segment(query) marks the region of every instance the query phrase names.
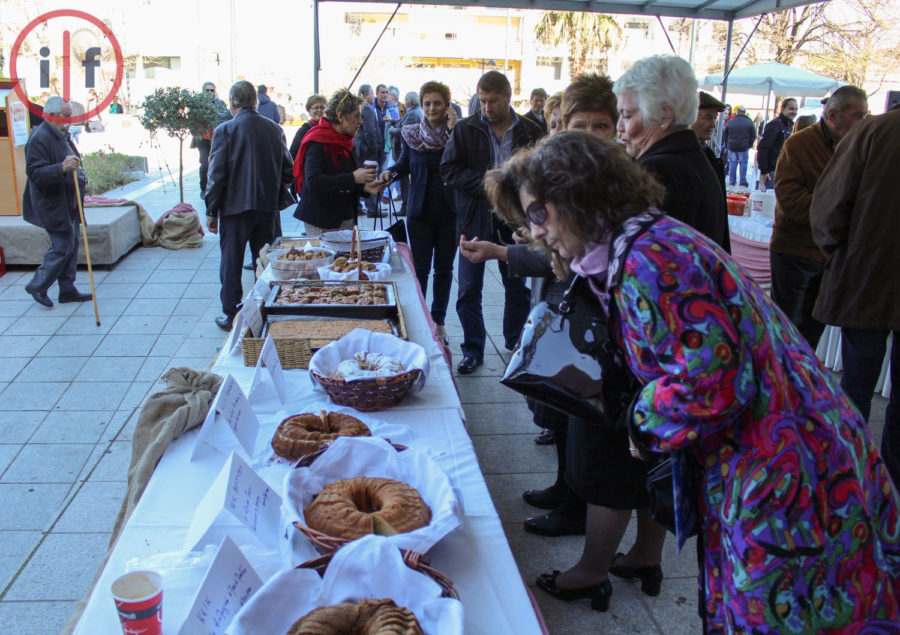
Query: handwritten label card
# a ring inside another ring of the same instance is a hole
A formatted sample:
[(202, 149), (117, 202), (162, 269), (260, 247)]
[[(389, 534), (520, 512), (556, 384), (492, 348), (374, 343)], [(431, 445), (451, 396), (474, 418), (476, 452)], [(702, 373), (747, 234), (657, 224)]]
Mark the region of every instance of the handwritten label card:
[(268, 335), (262, 349), (259, 360), (258, 365), (264, 364), (266, 369), (274, 384), (280, 400), (283, 404), (287, 396), (287, 385), (283, 368), (273, 339)]
[(239, 312), (234, 318), (231, 336), (232, 340), (231, 347), (229, 351), (229, 355), (233, 355), (241, 349), (241, 344), (246, 326), (242, 312)]
[(212, 635), (224, 634), (236, 614), (262, 585), (262, 581), (249, 562), (231, 538), (226, 536), (223, 540), (193, 602), (187, 618), (179, 630), (179, 635), (207, 634)]
[(208, 542), (206, 538), (211, 527), (226, 514), (232, 515), (254, 534), (263, 544), (275, 547), (278, 543), (280, 532), (280, 521), (281, 497), (267, 485), (265, 481), (237, 454), (232, 453), (211, 487), (198, 506), (188, 530), (185, 542), (185, 548), (191, 550), (204, 547)]
[(247, 298), (251, 299), (255, 298), (260, 301), (265, 300), (270, 291), (269, 279), (262, 277), (257, 280)]
[(223, 381), (201, 428), (190, 460), (194, 461), (199, 455), (199, 451), (206, 445), (225, 453), (232, 451), (235, 438), (250, 457), (253, 453), (259, 426), (259, 422), (237, 381), (229, 373)]
[(249, 327), (254, 338), (257, 338), (261, 336), (264, 320), (262, 316), (258, 302), (248, 299), (241, 311), (245, 327)]

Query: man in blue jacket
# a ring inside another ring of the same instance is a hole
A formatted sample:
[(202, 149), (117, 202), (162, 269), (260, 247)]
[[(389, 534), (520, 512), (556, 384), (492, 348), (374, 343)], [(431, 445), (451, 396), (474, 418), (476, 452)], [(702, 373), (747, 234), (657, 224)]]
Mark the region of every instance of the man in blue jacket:
[(243, 256), (249, 241), (254, 263), (260, 248), (274, 240), (277, 214), (294, 201), (288, 190), (293, 181), (292, 164), (281, 128), (257, 112), (257, 95), (253, 85), (246, 81), (239, 81), (230, 88), (229, 103), (233, 118), (217, 127), (212, 138), (208, 182), (205, 199), (207, 210), (207, 225), (211, 233), (219, 233), (221, 255), (220, 268), (221, 300), (224, 316), (215, 319), (216, 324), (224, 330), (231, 330), (243, 293), (241, 282)]
[(756, 140), (756, 129), (751, 119), (747, 115), (745, 106), (739, 105), (736, 109), (736, 115), (727, 124), (724, 131), (723, 143), (728, 150), (728, 165), (729, 185), (735, 186), (738, 174), (737, 166), (740, 165), (740, 186), (748, 187), (747, 175), (748, 157), (749, 149), (753, 147)]
[(77, 175), (82, 200), (87, 181), (80, 167), (80, 155), (68, 135), (69, 123), (49, 121), (48, 116), (72, 117), (72, 105), (56, 95), (47, 100), (43, 110), (45, 122), (35, 128), (25, 147), (27, 181), (24, 192), (23, 209), (24, 220), (46, 230), (52, 242), (32, 280), (25, 286), (25, 290), (42, 306), (52, 309), (53, 303), (46, 293), (54, 281), (59, 283), (59, 298), (60, 303), (89, 301), (92, 294), (81, 293), (75, 288), (80, 219), (73, 173)]
[(258, 99), (258, 106), (257, 110), (259, 114), (268, 118), (277, 124), (282, 123), (277, 105), (267, 96), (267, 86), (262, 84), (257, 87)]
[[(462, 240), (482, 239), (506, 245), (513, 242), (511, 228), (493, 215), (483, 185), (484, 176), (488, 169), (499, 167), (519, 148), (531, 146), (541, 138), (541, 130), (534, 123), (517, 115), (510, 105), (511, 87), (507, 78), (497, 71), (489, 71), (480, 78), (477, 87), (481, 113), (464, 118), (454, 127), (441, 161), (441, 173), (447, 185), (456, 191), (457, 232)], [(461, 256), (458, 261), (459, 290), (456, 308), (463, 330), (462, 359), (457, 368), (459, 373), (468, 374), (483, 364), (486, 333), (482, 310), (482, 292), (485, 266), (484, 262), (474, 263)], [(505, 293), (503, 332), (505, 347), (511, 351), (516, 344), (530, 308), (530, 291), (521, 278), (509, 277), (506, 262), (497, 262)]]

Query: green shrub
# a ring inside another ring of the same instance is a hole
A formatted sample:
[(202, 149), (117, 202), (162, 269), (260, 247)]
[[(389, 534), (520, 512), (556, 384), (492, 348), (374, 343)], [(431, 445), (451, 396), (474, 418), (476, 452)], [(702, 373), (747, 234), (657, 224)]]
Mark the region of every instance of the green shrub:
[(131, 177), (131, 173), (127, 156), (120, 153), (102, 151), (82, 155), (84, 169), (88, 180), (85, 195), (98, 195), (136, 180)]

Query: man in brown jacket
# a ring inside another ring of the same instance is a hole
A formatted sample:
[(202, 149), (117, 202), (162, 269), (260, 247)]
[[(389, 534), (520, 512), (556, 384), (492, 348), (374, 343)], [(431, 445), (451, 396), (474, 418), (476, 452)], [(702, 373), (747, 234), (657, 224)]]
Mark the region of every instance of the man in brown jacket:
[(888, 334), (893, 333), (894, 342), (891, 358), (892, 391), (885, 415), (881, 452), (894, 483), (900, 485), (900, 410), (896, 399), (900, 383), (900, 250), (897, 239), (900, 234), (900, 180), (897, 169), (900, 163), (900, 108), (896, 108), (885, 114), (867, 119), (854, 128), (837, 148), (834, 157), (823, 173), (814, 193), (811, 209), (813, 237), (827, 258), (821, 290), (812, 315), (822, 322), (842, 327), (842, 354), (844, 369), (841, 385), (864, 417), (868, 418), (874, 389), (881, 370)]
[(822, 117), (818, 123), (792, 135), (786, 140), (775, 169), (775, 192), (776, 198), (775, 219), (770, 246), (773, 301), (783, 310), (814, 350), (825, 326), (812, 317), (812, 309), (818, 295), (823, 273), (825, 258), (813, 239), (809, 217), (813, 192), (822, 173), (834, 153), (834, 147), (851, 128), (862, 120), (867, 111), (867, 97), (865, 91), (850, 85), (837, 89), (828, 100)]

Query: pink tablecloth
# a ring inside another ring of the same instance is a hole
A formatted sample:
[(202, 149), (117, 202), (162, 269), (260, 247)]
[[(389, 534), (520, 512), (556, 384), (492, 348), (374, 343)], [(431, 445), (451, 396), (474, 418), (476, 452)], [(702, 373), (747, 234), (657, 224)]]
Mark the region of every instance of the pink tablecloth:
[(730, 233), (732, 255), (735, 261), (747, 270), (756, 282), (762, 286), (768, 287), (771, 283), (771, 275), (769, 251), (769, 244), (748, 239), (734, 232)]

